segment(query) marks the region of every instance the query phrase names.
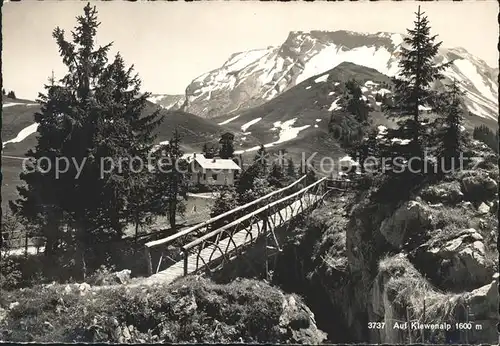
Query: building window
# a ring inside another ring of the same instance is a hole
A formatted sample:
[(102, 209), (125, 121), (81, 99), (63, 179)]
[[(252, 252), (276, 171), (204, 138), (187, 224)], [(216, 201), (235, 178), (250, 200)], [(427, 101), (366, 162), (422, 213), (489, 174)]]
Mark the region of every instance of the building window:
[(212, 174), (212, 179), (216, 181), (217, 179), (217, 174)]
[(203, 180), (206, 180), (206, 174), (204, 172), (203, 176)]

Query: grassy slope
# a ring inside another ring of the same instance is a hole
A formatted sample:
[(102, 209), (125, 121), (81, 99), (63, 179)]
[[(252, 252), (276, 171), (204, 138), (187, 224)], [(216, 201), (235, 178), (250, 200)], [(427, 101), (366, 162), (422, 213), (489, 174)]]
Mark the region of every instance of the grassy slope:
[[(275, 122), (284, 122), (295, 118), (296, 122), (291, 126), (298, 127), (306, 125), (311, 125), (300, 132), (296, 138), (270, 147), (268, 151), (286, 150), (296, 163), (300, 160), (303, 153), (308, 157), (317, 153), (313, 161), (317, 161), (322, 157), (328, 156), (335, 159), (344, 155), (337, 142), (328, 134), (328, 123), (330, 119), (331, 113), (328, 109), (339, 96), (338, 88), (342, 92), (343, 85), (335, 86), (354, 77), (362, 84), (369, 80), (380, 84), (390, 82), (389, 78), (372, 69), (349, 63), (342, 63), (335, 68), (320, 75), (312, 77), (285, 92), (268, 102), (255, 108), (217, 118), (218, 121), (223, 121), (239, 115), (239, 117), (226, 125), (233, 130), (241, 130), (241, 126), (254, 119), (261, 117), (261, 120), (248, 128), (249, 132), (262, 143), (269, 143), (279, 139), (278, 131), (272, 130)], [(384, 117), (378, 108), (371, 115), (375, 123), (390, 126), (392, 122)], [(315, 79), (328, 74), (327, 82), (316, 83)], [(369, 90), (366, 94), (369, 101), (374, 104), (374, 95)], [(254, 156), (255, 152), (243, 155), (249, 158)], [(322, 119), (318, 123), (316, 119)]]
[[(266, 103), (257, 107), (242, 111), (233, 113), (217, 118), (221, 122), (237, 116), (239, 117), (225, 125), (234, 130), (241, 130), (241, 126), (256, 118), (263, 118), (258, 122), (252, 125), (247, 130), (262, 143), (269, 143), (278, 139), (278, 132), (271, 130), (276, 122), (282, 122), (296, 118), (297, 119), (293, 126), (298, 127), (305, 125), (311, 126), (301, 132), (296, 140), (277, 145), (272, 148), (279, 149), (284, 148), (293, 152), (300, 152), (311, 148), (315, 151), (332, 153), (336, 153), (338, 148), (333, 142), (325, 141), (328, 123), (331, 113), (328, 109), (332, 103), (340, 96), (335, 87), (335, 83), (341, 83), (354, 78), (362, 85), (367, 81), (390, 85), (390, 78), (373, 69), (350, 63), (342, 63), (333, 69), (322, 74), (310, 78), (290, 89)], [(381, 111), (380, 107), (375, 104), (375, 91), (383, 86), (379, 85), (372, 90), (365, 91), (364, 94), (373, 108), (371, 115), (374, 125), (383, 125), (387, 127), (392, 127), (396, 124), (393, 119), (388, 119)], [(498, 125), (495, 121), (471, 115), (466, 115), (464, 125), (468, 130), (472, 130), (477, 125), (484, 124), (491, 128), (496, 130)], [(316, 78), (328, 75), (327, 83), (315, 83)], [(342, 84), (339, 91), (343, 91)], [(315, 143), (322, 143), (318, 147)], [(320, 123), (315, 121), (321, 119)]]
[[(165, 119), (157, 131), (157, 138), (156, 142), (161, 142), (170, 139), (175, 128), (180, 132), (183, 150), (187, 152), (200, 151), (204, 142), (217, 142), (221, 134), (229, 130), (210, 120), (201, 118), (191, 114), (177, 110), (173, 111), (160, 110), (160, 114)], [(2, 134), (2, 140), (5, 141), (15, 138), (20, 131), (30, 125), (34, 122), (34, 113), (40, 110), (40, 105), (32, 105), (35, 101), (3, 99), (6, 104), (12, 102), (30, 104), (30, 106), (22, 105), (18, 105), (2, 108), (3, 123)], [(5, 205), (7, 201), (17, 197), (16, 185), (20, 184), (19, 175), (22, 168), (22, 161), (10, 158), (3, 158), (2, 204)], [(34, 133), (18, 143), (8, 143), (3, 150), (2, 155), (8, 156), (23, 157), (29, 148), (34, 148), (37, 142), (37, 133)], [(149, 101), (145, 110), (145, 114), (151, 114), (159, 107)], [(250, 136), (246, 136), (246, 143), (257, 146), (258, 142)], [(237, 144), (242, 136), (241, 131), (234, 131)]]

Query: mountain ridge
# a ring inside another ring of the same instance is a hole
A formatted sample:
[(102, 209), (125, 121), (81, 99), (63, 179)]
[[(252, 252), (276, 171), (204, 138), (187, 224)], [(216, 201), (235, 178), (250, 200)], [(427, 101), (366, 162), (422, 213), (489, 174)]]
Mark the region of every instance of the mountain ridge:
[[(314, 30), (309, 32), (299, 31), (291, 31), (281, 45), (235, 53), (219, 68), (207, 72), (195, 78), (186, 88), (182, 109), (190, 113), (207, 118), (214, 118), (234, 113), (257, 106), (268, 101), (310, 77), (325, 72), (346, 61), (373, 68), (390, 77), (398, 72), (398, 57), (405, 34), (385, 32), (369, 33), (359, 33), (345, 30), (325, 31)], [(461, 47), (451, 48), (442, 47), (436, 62), (440, 63), (455, 60), (450, 69), (444, 73), (446, 83), (456, 78), (466, 93), (466, 104), (470, 111), (480, 117), (496, 119), (498, 111), (498, 72), (481, 59), (474, 56)]]

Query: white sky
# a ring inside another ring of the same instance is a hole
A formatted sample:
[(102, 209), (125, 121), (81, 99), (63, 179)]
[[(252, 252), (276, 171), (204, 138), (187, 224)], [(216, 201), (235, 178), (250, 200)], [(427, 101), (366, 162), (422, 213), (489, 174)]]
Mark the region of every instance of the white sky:
[[(462, 46), (495, 68), (498, 64), (498, 25), (497, 21), (498, 5), (494, 0), (468, 1), (462, 2), (433, 2), (417, 3), (412, 1), (394, 2), (295, 2), (283, 3), (240, 1), (180, 2), (127, 2), (123, 1), (93, 2), (97, 7), (101, 24), (97, 36), (98, 44), (105, 44), (114, 40), (113, 54), (120, 50), (128, 65), (133, 63), (143, 82), (143, 90), (155, 93), (183, 94), (186, 87), (197, 76), (221, 66), (230, 55), (236, 52), (282, 44), (290, 31), (331, 30), (347, 30), (365, 32), (387, 31), (404, 33), (406, 28), (413, 26), (414, 14), (419, 4), (429, 17), (432, 34), (437, 34), (445, 47)], [(76, 25), (75, 17), (83, 13), (84, 2), (64, 1), (22, 1), (3, 4), (3, 75), (4, 87), (8, 90), (15, 90), (17, 96), (34, 100), (54, 68), (57, 78), (65, 72), (54, 40), (50, 34), (57, 25), (69, 32)]]

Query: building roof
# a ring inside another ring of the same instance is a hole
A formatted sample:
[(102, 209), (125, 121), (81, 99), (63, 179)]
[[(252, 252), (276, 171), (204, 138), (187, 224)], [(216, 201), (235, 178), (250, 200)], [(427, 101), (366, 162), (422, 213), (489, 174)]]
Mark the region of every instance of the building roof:
[(229, 170), (241, 170), (241, 169), (233, 160), (229, 159), (224, 159), (218, 158), (210, 159), (206, 158), (202, 155), (197, 154), (194, 159), (203, 169), (224, 170), (222, 169)]

